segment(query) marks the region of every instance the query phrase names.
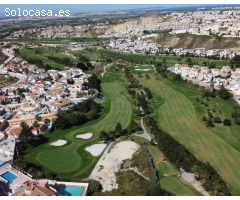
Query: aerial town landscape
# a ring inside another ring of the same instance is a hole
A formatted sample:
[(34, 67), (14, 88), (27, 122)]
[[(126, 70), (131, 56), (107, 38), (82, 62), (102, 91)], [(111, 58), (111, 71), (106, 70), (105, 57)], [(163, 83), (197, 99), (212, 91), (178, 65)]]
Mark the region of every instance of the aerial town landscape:
[(240, 12), (239, 6), (210, 5), (163, 7), (156, 5), (150, 8), (102, 12), (76, 12), (73, 16), (57, 18), (53, 17), (35, 18), (12, 18), (0, 17), (0, 196), (224, 196), (240, 196)]

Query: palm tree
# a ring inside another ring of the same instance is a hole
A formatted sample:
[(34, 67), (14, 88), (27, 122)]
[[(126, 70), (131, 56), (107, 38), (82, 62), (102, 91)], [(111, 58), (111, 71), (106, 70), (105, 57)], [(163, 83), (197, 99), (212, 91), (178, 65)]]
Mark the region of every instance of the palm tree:
[(35, 118), (38, 122), (42, 121), (42, 117), (40, 115), (36, 115)]
[(39, 121), (34, 121), (33, 126), (34, 127), (37, 129), (37, 134), (39, 132), (39, 128), (40, 126), (38, 122)]

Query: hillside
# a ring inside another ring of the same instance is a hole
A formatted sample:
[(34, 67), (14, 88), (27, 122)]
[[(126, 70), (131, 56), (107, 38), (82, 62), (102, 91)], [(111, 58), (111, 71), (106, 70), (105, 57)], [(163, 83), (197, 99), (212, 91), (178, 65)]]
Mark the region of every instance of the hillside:
[(165, 18), (161, 16), (158, 16), (154, 14), (148, 14), (150, 15), (145, 15), (145, 16), (134, 19), (132, 19), (123, 23), (122, 23), (115, 25), (111, 26), (106, 32), (119, 31), (124, 30), (129, 27), (134, 26), (145, 26), (150, 24), (152, 25), (156, 25), (160, 23), (162, 23), (169, 22), (170, 20)]
[(238, 38), (227, 38), (221, 37), (223, 38), (218, 38), (214, 36), (207, 36), (199, 35), (185, 34), (171, 35), (167, 33), (160, 35), (157, 42), (160, 46), (178, 48), (196, 48), (217, 49), (226, 49), (239, 50), (240, 48), (240, 39)]

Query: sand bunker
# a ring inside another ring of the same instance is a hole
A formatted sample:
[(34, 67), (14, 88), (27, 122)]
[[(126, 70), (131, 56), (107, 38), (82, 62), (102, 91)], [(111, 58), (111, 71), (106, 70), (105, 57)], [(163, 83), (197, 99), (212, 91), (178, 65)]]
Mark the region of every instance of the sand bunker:
[(50, 145), (55, 146), (62, 146), (68, 143), (66, 142), (68, 141), (60, 139), (54, 142), (50, 143)]
[(145, 72), (146, 71), (150, 71), (152, 69), (135, 69), (135, 71), (144, 71)]
[(80, 134), (76, 135), (76, 138), (79, 139), (88, 139), (92, 138), (93, 134), (91, 133), (86, 133), (84, 134)]
[(93, 145), (86, 147), (85, 150), (89, 152), (91, 155), (95, 156), (99, 156), (103, 151), (107, 145), (105, 144), (93, 144)]
[(111, 145), (109, 145), (95, 167), (90, 176), (91, 179), (94, 179), (98, 181), (102, 184), (103, 190), (104, 191), (111, 191), (112, 189), (116, 189), (119, 187), (118, 186), (115, 173), (117, 173), (120, 169), (122, 162), (127, 159), (131, 159), (133, 155), (137, 150), (140, 146), (138, 144), (132, 141), (122, 141), (113, 146), (111, 150), (110, 149)]

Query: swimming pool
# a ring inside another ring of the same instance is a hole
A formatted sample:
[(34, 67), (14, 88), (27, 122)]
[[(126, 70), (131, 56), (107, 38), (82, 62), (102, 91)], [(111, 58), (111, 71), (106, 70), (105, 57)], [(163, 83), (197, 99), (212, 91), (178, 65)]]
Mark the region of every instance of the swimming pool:
[(66, 187), (62, 187), (58, 189), (59, 194), (65, 196), (80, 196), (83, 191), (83, 188), (79, 187), (67, 186)]
[(16, 178), (17, 180), (17, 176), (12, 173), (8, 171), (6, 172), (0, 176), (9, 182), (6, 184), (11, 185), (14, 181)]

